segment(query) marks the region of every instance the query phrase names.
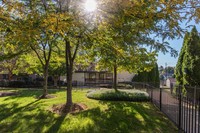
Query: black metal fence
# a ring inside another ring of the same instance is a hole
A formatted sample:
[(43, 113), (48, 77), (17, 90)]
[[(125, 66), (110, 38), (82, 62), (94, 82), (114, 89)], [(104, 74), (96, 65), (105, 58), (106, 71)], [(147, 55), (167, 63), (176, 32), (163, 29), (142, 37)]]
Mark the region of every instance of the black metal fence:
[(170, 89), (168, 88), (157, 88), (145, 83), (133, 83), (132, 82), (133, 86), (138, 86), (135, 88), (145, 90), (150, 95), (152, 103), (154, 103), (171, 121), (175, 123), (179, 130), (179, 132), (190, 133), (200, 133), (200, 89), (199, 87), (179, 86), (174, 86), (176, 87)]

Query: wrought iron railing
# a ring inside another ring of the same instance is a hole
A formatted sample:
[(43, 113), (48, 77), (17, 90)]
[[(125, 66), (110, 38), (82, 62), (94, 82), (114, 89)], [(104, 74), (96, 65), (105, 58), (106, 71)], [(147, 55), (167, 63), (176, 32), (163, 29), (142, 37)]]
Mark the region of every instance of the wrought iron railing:
[(134, 86), (138, 86), (135, 88), (145, 90), (149, 95), (153, 104), (155, 105), (178, 127), (179, 131), (179, 132), (190, 133), (200, 133), (200, 87), (180, 86), (174, 86), (176, 87), (170, 89), (168, 88), (164, 88), (152, 87), (154, 86), (147, 84), (149, 83), (142, 83), (132, 82), (133, 87)]

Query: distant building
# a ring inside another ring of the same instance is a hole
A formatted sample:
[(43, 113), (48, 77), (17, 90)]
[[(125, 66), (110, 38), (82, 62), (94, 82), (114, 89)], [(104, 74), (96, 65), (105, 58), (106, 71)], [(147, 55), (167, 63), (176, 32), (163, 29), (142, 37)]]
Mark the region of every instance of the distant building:
[[(84, 67), (81, 65), (76, 65), (76, 69), (74, 73), (73, 74), (73, 78), (72, 80), (73, 84), (80, 86), (87, 85), (85, 86), (90, 85), (88, 86), (93, 85), (104, 86), (111, 85), (113, 84), (113, 80), (114, 76), (112, 72), (111, 72), (106, 69), (100, 70), (102, 71), (98, 71), (94, 68), (96, 68), (96, 64), (94, 63), (90, 63), (90, 65), (85, 67)], [(117, 82), (131, 82), (134, 75), (133, 73), (130, 73), (126, 71), (120, 71), (122, 72), (118, 72), (117, 77)], [(66, 80), (66, 76), (61, 76), (60, 80), (67, 82)]]
[[(112, 85), (114, 76), (113, 73), (105, 69), (101, 71), (97, 71), (95, 68), (96, 63), (91, 63), (89, 66), (85, 67), (84, 67), (80, 65), (75, 66), (75, 72), (73, 73), (73, 77), (72, 81), (73, 85), (83, 86), (88, 85), (88, 86), (93, 85), (103, 86)], [(133, 73), (130, 73), (126, 71), (122, 71), (117, 73), (117, 82), (131, 82), (134, 75)], [(12, 81), (29, 79), (31, 81), (36, 80), (39, 76), (36, 74), (20, 74), (18, 75), (13, 75), (12, 80)], [(8, 72), (0, 72), (0, 81), (8, 80), (9, 74)], [(60, 80), (65, 82), (66, 84), (66, 76), (64, 75), (60, 77)]]
[[(31, 81), (37, 79), (35, 78), (40, 77), (36, 75), (38, 74), (23, 74), (15, 75), (15, 73), (12, 77), (11, 81), (15, 81), (30, 80)], [(9, 74), (5, 72), (4, 73), (0, 72), (0, 81), (4, 81), (9, 80)]]
[[(73, 77), (72, 81), (73, 83), (79, 85), (77, 86), (88, 85), (93, 85), (97, 84), (101, 86), (102, 84), (102, 86), (107, 85), (112, 85), (113, 81), (113, 73), (106, 71), (76, 71), (73, 73)], [(130, 73), (126, 71), (122, 71), (117, 74), (117, 82), (131, 82), (134, 75), (133, 73)], [(61, 80), (66, 82), (66, 76), (61, 76)]]
[(173, 87), (172, 88), (174, 87), (176, 83), (176, 79), (174, 78), (168, 78), (166, 81), (166, 86), (169, 88)]

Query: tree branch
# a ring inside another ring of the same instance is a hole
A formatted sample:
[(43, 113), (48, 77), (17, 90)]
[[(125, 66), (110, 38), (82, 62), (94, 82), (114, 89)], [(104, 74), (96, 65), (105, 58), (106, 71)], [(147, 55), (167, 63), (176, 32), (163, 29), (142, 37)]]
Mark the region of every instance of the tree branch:
[(43, 67), (44, 65), (44, 64), (39, 54), (36, 49), (34, 49), (30, 44), (31, 49), (35, 52), (38, 58), (42, 65)]
[(75, 49), (74, 52), (72, 59), (73, 63), (74, 62), (78, 49), (80, 45), (80, 41), (78, 39), (78, 44), (77, 44)]

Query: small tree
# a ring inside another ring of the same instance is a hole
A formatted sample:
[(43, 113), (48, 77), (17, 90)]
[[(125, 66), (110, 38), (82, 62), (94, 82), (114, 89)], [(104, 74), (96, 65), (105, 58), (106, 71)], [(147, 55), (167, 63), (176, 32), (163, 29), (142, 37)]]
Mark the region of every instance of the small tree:
[(182, 68), (183, 78), (183, 85), (192, 85), (190, 86), (200, 85), (200, 52), (200, 38), (196, 29), (194, 26), (188, 38), (187, 45), (185, 47), (185, 52), (183, 60)]
[(1, 61), (0, 65), (0, 69), (5, 72), (8, 72), (8, 79), (9, 81), (12, 80), (14, 74), (24, 73), (25, 71), (24, 67), (25, 68), (29, 66), (28, 65), (24, 58), (23, 54), (25, 54), (25, 51), (21, 51), (21, 53), (17, 54), (16, 53), (14, 57), (12, 53), (14, 53), (19, 50), (18, 47), (18, 45), (15, 45), (7, 43), (5, 47), (4, 45), (1, 49), (1, 52), (2, 56), (8, 55), (11, 57), (7, 58), (3, 58), (5, 59)]
[[(52, 76), (54, 83), (54, 87), (56, 87), (57, 89), (58, 84), (56, 83), (60, 80), (60, 76), (64, 75), (66, 74), (66, 70), (65, 59), (63, 54), (63, 50), (59, 49), (58, 48), (58, 52), (54, 53), (53, 54), (53, 55), (50, 62), (49, 71), (49, 75)], [(60, 83), (59, 86), (60, 88)]]
[(137, 75), (133, 77), (132, 81), (139, 82), (149, 83), (150, 84), (156, 87), (159, 87), (160, 86), (160, 82), (159, 75), (158, 67), (157, 63), (156, 63), (153, 68), (149, 71), (138, 72), (138, 73)]
[(184, 57), (187, 43), (188, 43), (189, 34), (188, 31), (185, 35), (183, 45), (182, 44), (181, 52), (180, 52), (177, 64), (176, 63), (175, 74), (176, 80), (179, 85), (183, 85), (183, 69), (182, 71), (183, 67), (182, 69), (183, 65)]
[(159, 87), (160, 87), (160, 80), (159, 75), (158, 64), (156, 63), (154, 67), (154, 71), (153, 69), (154, 73), (153, 72), (154, 77), (152, 83), (153, 81), (154, 86)]

